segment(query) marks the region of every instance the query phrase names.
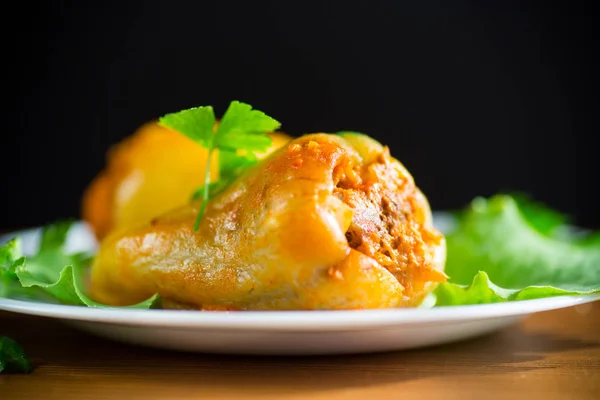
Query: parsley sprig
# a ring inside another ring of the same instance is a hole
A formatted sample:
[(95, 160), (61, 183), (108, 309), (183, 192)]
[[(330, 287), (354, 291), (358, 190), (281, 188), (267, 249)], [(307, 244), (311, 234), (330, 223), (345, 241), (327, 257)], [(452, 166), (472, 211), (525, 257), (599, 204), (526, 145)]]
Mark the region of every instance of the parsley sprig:
[[(202, 203), (194, 225), (194, 230), (197, 231), (209, 200), (224, 189), (246, 169), (257, 161), (254, 151), (265, 151), (272, 145), (272, 139), (266, 134), (274, 131), (280, 127), (280, 123), (271, 117), (258, 110), (254, 110), (250, 105), (237, 101), (232, 101), (217, 126), (213, 106), (205, 106), (195, 107), (174, 113), (167, 114), (159, 119), (159, 124), (178, 132), (182, 134), (208, 150), (207, 166), (205, 170), (204, 183), (193, 195), (193, 199), (202, 198)], [(215, 150), (219, 150), (219, 179), (215, 182), (211, 182), (211, 168), (212, 160)]]

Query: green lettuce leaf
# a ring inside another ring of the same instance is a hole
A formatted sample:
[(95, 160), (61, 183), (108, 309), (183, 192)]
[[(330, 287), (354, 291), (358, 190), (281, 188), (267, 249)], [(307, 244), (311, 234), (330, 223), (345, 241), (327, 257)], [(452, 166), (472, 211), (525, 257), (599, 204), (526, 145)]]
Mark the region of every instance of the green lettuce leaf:
[[(17, 275), (22, 286), (26, 288), (40, 288), (62, 304), (71, 305), (76, 305), (100, 308), (116, 308), (93, 301), (84, 293), (81, 276), (81, 272), (82, 266), (75, 266), (69, 265), (64, 267), (61, 271), (56, 281), (46, 281), (35, 278), (27, 268), (27, 263), (17, 268)], [(146, 309), (159, 307), (159, 299), (157, 294), (148, 299), (135, 305), (120, 307), (118, 308), (127, 308)]]
[(21, 242), (20, 238), (15, 238), (0, 247), (0, 297), (6, 297), (16, 295), (22, 295), (24, 291), (22, 287), (19, 283), (16, 274), (16, 268), (25, 263), (25, 258), (21, 256)]
[(21, 346), (13, 340), (3, 335), (0, 339), (0, 373), (7, 372), (28, 373), (33, 370), (33, 364)]
[(568, 295), (578, 295), (593, 294), (598, 292), (598, 290), (593, 290), (585, 292), (564, 290), (560, 288), (549, 286), (529, 286), (522, 289), (506, 289), (498, 286), (491, 282), (487, 274), (480, 271), (475, 276), (471, 284), (467, 286), (450, 283), (444, 283), (438, 286), (435, 292), (435, 306), (443, 306), (496, 303), (500, 302), (535, 299), (557, 296)]
[(25, 263), (17, 269), (17, 277), (20, 271), (26, 270), (33, 278), (42, 282), (54, 282), (58, 280), (65, 266), (70, 265), (81, 266), (86, 265), (90, 258), (89, 254), (83, 253), (67, 253), (65, 248), (68, 234), (74, 222), (71, 220), (67, 220), (48, 225), (42, 228), (41, 236), (37, 252), (33, 256), (28, 256)]
[[(0, 296), (17, 298), (24, 297), (40, 301), (54, 301), (62, 304), (104, 308), (114, 308), (114, 307), (95, 302), (86, 295), (83, 275), (91, 260), (90, 256), (84, 253), (68, 253), (65, 248), (68, 234), (73, 222), (67, 221), (45, 226), (42, 231), (39, 248), (35, 254), (27, 258), (22, 256), (18, 238), (11, 241), (0, 247)], [(134, 308), (145, 309), (158, 307), (160, 303), (160, 298), (156, 295), (140, 303), (123, 308)]]
[(498, 195), (488, 199), (476, 198), (465, 211), (456, 214), (456, 227), (446, 234), (448, 256), (445, 271), (450, 277), (449, 282), (439, 285), (435, 293), (437, 306), (446, 305), (475, 304), (531, 299), (563, 295), (578, 295), (600, 293), (600, 235), (596, 233), (584, 233), (567, 226), (567, 219), (558, 213), (532, 201), (524, 196)]

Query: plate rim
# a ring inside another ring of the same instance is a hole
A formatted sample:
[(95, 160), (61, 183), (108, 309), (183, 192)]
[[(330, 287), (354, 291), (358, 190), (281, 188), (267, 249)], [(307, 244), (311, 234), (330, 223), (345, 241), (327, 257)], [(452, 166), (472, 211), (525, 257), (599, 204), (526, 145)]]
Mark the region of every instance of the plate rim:
[(109, 309), (55, 304), (0, 298), (0, 310), (17, 313), (73, 321), (103, 323), (121, 325), (172, 328), (283, 331), (318, 331), (372, 329), (413, 325), (431, 325), (465, 321), (521, 316), (584, 304), (600, 300), (600, 294), (578, 296), (566, 295), (547, 298), (498, 303), (428, 308), (416, 308), (352, 310), (294, 311), (214, 311), (206, 312), (190, 310), (175, 310)]

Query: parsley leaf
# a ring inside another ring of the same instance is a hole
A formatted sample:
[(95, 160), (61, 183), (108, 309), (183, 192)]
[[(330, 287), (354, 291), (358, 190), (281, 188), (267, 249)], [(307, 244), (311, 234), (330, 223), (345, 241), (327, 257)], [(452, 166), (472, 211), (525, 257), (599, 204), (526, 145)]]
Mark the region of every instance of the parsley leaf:
[(240, 154), (236, 151), (230, 151), (222, 150), (219, 154), (219, 171), (221, 179), (235, 179), (251, 166), (257, 163), (258, 159), (256, 155), (251, 152), (246, 152), (244, 155)]
[(21, 346), (13, 340), (5, 336), (0, 336), (0, 373), (5, 372), (10, 372), (29, 373), (34, 369), (31, 361)]
[[(265, 151), (272, 145), (272, 139), (266, 134), (280, 128), (280, 123), (269, 116), (258, 110), (253, 110), (250, 105), (237, 101), (232, 101), (215, 130), (215, 118), (212, 106), (195, 107), (175, 113), (167, 114), (159, 119), (159, 123), (184, 135), (209, 151), (203, 186), (192, 195), (192, 200), (203, 199), (194, 226), (194, 230), (198, 229), (201, 220), (205, 212), (208, 201), (227, 187), (248, 167), (255, 164), (257, 160), (252, 151)], [(215, 150), (219, 150), (219, 181), (211, 183), (211, 175), (210, 166)]]
[(600, 237), (599, 233), (585, 234), (577, 233), (565, 225), (567, 219), (555, 211), (538, 204), (523, 196), (498, 195), (488, 199), (476, 198), (467, 209), (457, 214), (455, 228), (445, 234), (447, 243), (447, 259), (445, 272), (450, 276), (449, 282), (440, 284), (436, 290), (437, 305), (473, 304), (538, 298), (562, 295), (578, 295), (600, 293)]
[[(242, 155), (237, 154), (237, 152), (228, 150), (221, 150), (219, 153), (219, 180), (210, 183), (208, 188), (209, 192), (209, 199), (213, 198), (224, 190), (247, 169), (257, 163), (258, 159), (254, 153), (249, 153)], [(204, 187), (203, 186), (193, 192), (191, 199), (193, 201), (203, 197)]]
[(213, 148), (213, 132), (215, 124), (215, 116), (212, 106), (205, 106), (203, 107), (195, 107), (175, 113), (166, 114), (158, 120), (161, 124), (174, 130), (186, 136), (203, 147), (209, 149)]
[(220, 123), (215, 136), (217, 146), (221, 149), (258, 151), (264, 151), (268, 149), (272, 142), (270, 137), (265, 134), (274, 131), (280, 127), (280, 123), (262, 112), (257, 110), (253, 110), (250, 105), (236, 101), (231, 102)]

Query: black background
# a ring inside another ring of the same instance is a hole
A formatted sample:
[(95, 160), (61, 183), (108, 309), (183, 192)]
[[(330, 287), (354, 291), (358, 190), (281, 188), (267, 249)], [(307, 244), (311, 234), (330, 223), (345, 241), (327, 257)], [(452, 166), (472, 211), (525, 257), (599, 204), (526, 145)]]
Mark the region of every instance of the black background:
[(599, 165), (594, 137), (599, 132), (594, 34), (592, 2), (464, 1), (280, 1), (213, 2), (135, 1), (103, 2), (72, 1), (35, 3), (20, 2), (17, 10), (3, 12), (4, 63), (4, 129), (0, 161), (2, 170), (0, 230), (48, 223), (57, 219), (78, 216), (82, 191), (103, 165), (108, 146), (133, 132), (139, 125), (162, 114), (197, 105), (213, 104), (220, 115), (230, 100), (243, 100), (283, 122), (283, 130), (292, 134), (345, 129), (363, 131), (390, 145), (393, 154), (408, 167), (436, 210), (461, 207), (478, 195), (489, 196), (501, 190), (523, 190), (549, 205), (573, 216), (579, 225), (600, 228), (600, 215), (593, 191), (598, 182)]

